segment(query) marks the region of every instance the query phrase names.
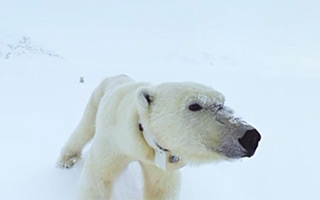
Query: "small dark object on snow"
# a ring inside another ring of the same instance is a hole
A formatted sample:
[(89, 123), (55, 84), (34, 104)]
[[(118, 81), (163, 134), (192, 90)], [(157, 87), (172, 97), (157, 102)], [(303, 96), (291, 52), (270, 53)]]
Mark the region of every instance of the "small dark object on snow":
[(84, 83), (84, 77), (80, 77), (80, 83)]

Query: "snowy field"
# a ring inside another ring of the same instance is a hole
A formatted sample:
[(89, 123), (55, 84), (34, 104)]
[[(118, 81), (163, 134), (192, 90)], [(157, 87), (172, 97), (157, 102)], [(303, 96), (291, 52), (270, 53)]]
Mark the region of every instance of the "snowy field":
[[(227, 103), (239, 115), (258, 129), (263, 137), (255, 156), (232, 162), (211, 163), (200, 166), (188, 166), (182, 169), (181, 200), (320, 200), (320, 134), (319, 130), (320, 114), (320, 2), (315, 0), (225, 1), (208, 1), (171, 0), (155, 1), (138, 0), (102, 1), (95, 0), (87, 2), (55, 0), (51, 2), (14, 0), (1, 3), (0, 12), (0, 200), (43, 200), (74, 199), (78, 179), (83, 165), (82, 161), (72, 169), (64, 170), (54, 167), (60, 150), (79, 121), (89, 96), (102, 78), (119, 74), (126, 74), (138, 81), (148, 81), (156, 84), (167, 81), (193, 81), (212, 86), (226, 95)], [(142, 199), (142, 176), (138, 165), (134, 162), (119, 179), (113, 199)], [(84, 83), (79, 82), (80, 77), (84, 77)]]

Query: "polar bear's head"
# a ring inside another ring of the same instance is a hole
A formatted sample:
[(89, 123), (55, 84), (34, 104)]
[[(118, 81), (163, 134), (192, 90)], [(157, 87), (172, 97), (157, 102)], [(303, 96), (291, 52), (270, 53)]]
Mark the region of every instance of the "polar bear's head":
[(251, 157), (254, 153), (258, 145), (260, 138), (260, 133), (250, 125), (238, 118), (234, 117), (232, 110), (224, 105), (225, 99), (221, 93), (209, 87), (194, 83), (186, 82), (182, 83), (166, 83), (156, 86), (143, 87), (138, 89), (136, 94), (138, 110), (141, 124), (152, 136), (160, 147), (167, 149), (183, 158), (185, 162), (192, 163), (198, 163), (215, 160), (223, 158), (232, 158)]

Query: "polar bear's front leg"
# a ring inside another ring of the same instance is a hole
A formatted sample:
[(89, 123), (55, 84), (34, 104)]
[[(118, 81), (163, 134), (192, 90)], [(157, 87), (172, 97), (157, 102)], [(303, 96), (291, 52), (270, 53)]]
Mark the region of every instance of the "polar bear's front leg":
[(142, 167), (144, 175), (144, 199), (147, 200), (151, 200), (155, 199), (160, 200), (169, 200), (178, 199), (179, 195), (180, 187), (180, 172), (178, 171), (173, 171), (171, 172), (160, 169), (153, 165), (142, 164)]
[(80, 179), (78, 199), (89, 200), (108, 200), (111, 198), (115, 181), (118, 177), (125, 169), (131, 161), (125, 156), (115, 154), (111, 150), (107, 149), (108, 154), (104, 156), (100, 154), (96, 155), (92, 154), (92, 149), (90, 153), (89, 151), (89, 156), (85, 164), (83, 172)]
[(96, 117), (98, 106), (103, 94), (102, 88), (98, 87), (93, 93), (87, 105), (82, 118), (80, 122), (70, 137), (68, 141), (63, 148), (59, 159), (57, 165), (63, 168), (71, 168), (81, 157), (82, 150), (87, 143), (93, 138), (95, 131), (96, 121)]

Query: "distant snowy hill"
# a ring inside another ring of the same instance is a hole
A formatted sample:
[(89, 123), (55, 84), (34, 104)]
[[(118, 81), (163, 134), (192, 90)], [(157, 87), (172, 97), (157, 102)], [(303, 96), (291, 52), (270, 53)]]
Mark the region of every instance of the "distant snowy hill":
[(40, 55), (55, 58), (62, 59), (63, 57), (53, 51), (48, 50), (34, 44), (31, 38), (25, 36), (19, 37), (21, 38), (10, 40), (12, 41), (5, 41), (5, 39), (0, 38), (0, 59), (11, 59), (17, 57), (23, 56), (32, 57), (35, 55)]

